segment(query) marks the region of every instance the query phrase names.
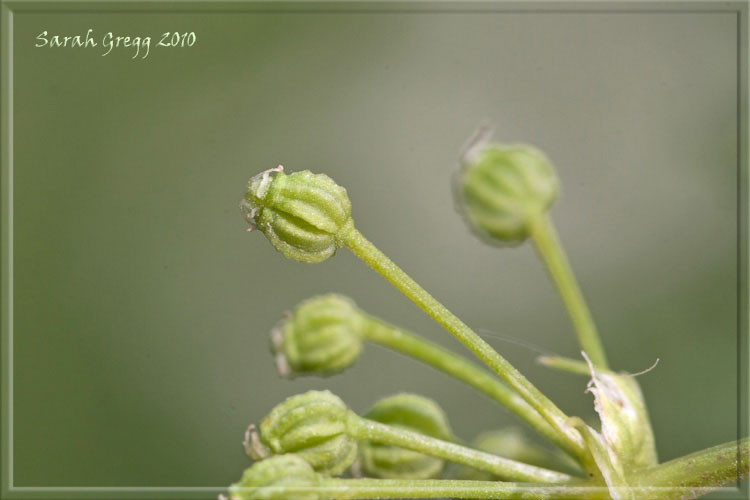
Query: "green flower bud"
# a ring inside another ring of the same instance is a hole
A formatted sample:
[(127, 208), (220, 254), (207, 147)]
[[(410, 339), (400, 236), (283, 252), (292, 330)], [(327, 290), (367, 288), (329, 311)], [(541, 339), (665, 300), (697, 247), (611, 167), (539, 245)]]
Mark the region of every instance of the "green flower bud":
[[(239, 482), (229, 486), (230, 500), (322, 500), (314, 490), (318, 483), (318, 476), (305, 460), (293, 454), (275, 456), (257, 463), (245, 470)], [(308, 489), (311, 491), (303, 491), (299, 489)]]
[[(451, 442), (454, 438), (445, 413), (433, 400), (414, 394), (401, 393), (379, 400), (363, 417), (388, 425), (406, 429)], [(359, 467), (364, 475), (381, 478), (402, 479), (426, 479), (439, 477), (445, 465), (443, 460), (399, 447), (365, 441), (360, 443), (360, 458)]]
[(272, 330), (272, 346), (279, 375), (283, 377), (291, 377), (297, 374), (309, 374), (328, 375), (342, 371), (352, 364), (360, 355), (362, 348), (362, 316), (353, 301), (335, 293), (311, 298), (300, 303), (291, 314)]
[(340, 245), (338, 234), (351, 225), (351, 205), (345, 189), (323, 174), (314, 174), (309, 171), (299, 171), (286, 176), (281, 165), (276, 168), (267, 170), (248, 181), (248, 191), (240, 203), (240, 209), (251, 226), (250, 231), (256, 228), (262, 231), (277, 250), (286, 257), (300, 262), (313, 263), (320, 262), (332, 256)]
[(357, 457), (357, 442), (346, 434), (349, 411), (343, 401), (329, 391), (309, 391), (309, 392), (291, 397), (275, 407), (259, 426), (260, 440), (251, 435), (249, 452), (254, 459), (262, 459), (271, 453), (276, 454), (295, 453), (309, 463), (316, 471), (331, 475), (338, 475), (351, 465)]
[(551, 164), (544, 154), (536, 148), (526, 145), (505, 145), (487, 142), (487, 131), (481, 131), (478, 138), (466, 150), (462, 158), (462, 167), (457, 180), (456, 193), (461, 211), (472, 229), (482, 237), (511, 243), (525, 240), (528, 235), (527, 222), (529, 218), (545, 212), (558, 196), (558, 182)]

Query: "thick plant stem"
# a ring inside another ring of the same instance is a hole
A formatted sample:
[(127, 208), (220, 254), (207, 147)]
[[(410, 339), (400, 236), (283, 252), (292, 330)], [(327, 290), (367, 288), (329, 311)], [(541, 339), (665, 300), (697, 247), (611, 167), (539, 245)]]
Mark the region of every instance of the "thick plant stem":
[(592, 317), (552, 223), (547, 214), (541, 213), (528, 220), (528, 229), (532, 240), (547, 270), (558, 290), (576, 332), (581, 349), (586, 353), (596, 367), (606, 369), (608, 364), (601, 341)]
[(469, 448), (450, 442), (438, 439), (416, 432), (397, 427), (387, 425), (360, 417), (350, 412), (349, 418), (347, 422), (347, 434), (359, 440), (368, 440), (373, 442), (395, 446), (415, 451), (456, 463), (469, 466), (490, 473), (507, 480), (527, 482), (562, 483), (570, 481), (574, 479), (566, 474), (530, 465)]
[(726, 443), (673, 460), (643, 471), (637, 475), (638, 485), (643, 499), (652, 498), (663, 500), (689, 500), (705, 494), (714, 489), (734, 484), (748, 479), (749, 471), (750, 439), (746, 438), (741, 440)]
[(540, 434), (570, 454), (575, 456), (575, 450), (570, 447), (569, 443), (560, 436), (541, 415), (516, 393), (490, 373), (462, 357), (450, 351), (432, 343), (416, 335), (387, 324), (375, 317), (363, 315), (365, 319), (364, 328), (364, 337), (368, 340), (419, 360), (468, 384), (511, 410)]
[(544, 418), (576, 452), (586, 471), (593, 465), (585, 448), (580, 434), (574, 429), (567, 425), (567, 416), (548, 398), (532, 384), (513, 366), (470, 328), (419, 285), (359, 232), (353, 225), (347, 230), (339, 235), (342, 244), (348, 248), (358, 257), (382, 276), (462, 343), (497, 374)]
[[(488, 481), (446, 480), (355, 479), (320, 478), (318, 486), (304, 487), (282, 486), (261, 488), (270, 498), (293, 498), (297, 495), (307, 498), (314, 493), (314, 498), (336, 500), (431, 498), (441, 498), (495, 500), (601, 500), (610, 499), (607, 488), (598, 486), (568, 485), (552, 485)], [(249, 491), (256, 489), (245, 488)]]

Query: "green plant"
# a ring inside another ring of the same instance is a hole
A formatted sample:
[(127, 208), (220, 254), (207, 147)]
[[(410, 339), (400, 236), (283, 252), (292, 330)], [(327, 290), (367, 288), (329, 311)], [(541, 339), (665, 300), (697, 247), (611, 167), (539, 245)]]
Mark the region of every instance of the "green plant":
[[(559, 188), (552, 165), (543, 153), (530, 146), (491, 144), (484, 132), (466, 149), (455, 192), (467, 224), (482, 238), (493, 243), (515, 244), (530, 238), (562, 299), (578, 337), (583, 360), (545, 357), (540, 360), (549, 367), (590, 376), (589, 387), (600, 422), (598, 430), (578, 417), (566, 415), (509, 362), (367, 240), (354, 225), (348, 193), (327, 176), (306, 171), (286, 174), (280, 166), (251, 178), (240, 208), (253, 229), (259, 229), (285, 257), (308, 263), (322, 262), (344, 246), (387, 280), (462, 343), (490, 370), (360, 310), (350, 299), (336, 295), (314, 297), (302, 303), (272, 331), (273, 347), (280, 375), (329, 375), (343, 370), (356, 361), (364, 341), (377, 343), (426, 363), (479, 390), (507, 408), (561, 451), (558, 455), (544, 454), (513, 430), (483, 436), (473, 449), (457, 442), (442, 411), (433, 401), (404, 393), (378, 402), (364, 417), (356, 416), (332, 393), (313, 391), (290, 398), (276, 407), (260, 425), (258, 433), (252, 425), (245, 441), (249, 456), (258, 461), (229, 489), (232, 500), (267, 499), (452, 498), (535, 499), (691, 499), (748, 477), (749, 439), (731, 442), (660, 464), (644, 399), (633, 375), (611, 371), (594, 322), (548, 214)], [(462, 464), (461, 479), (436, 479), (443, 472), (443, 460)], [(370, 478), (334, 478), (354, 463), (355, 475), (365, 473)]]

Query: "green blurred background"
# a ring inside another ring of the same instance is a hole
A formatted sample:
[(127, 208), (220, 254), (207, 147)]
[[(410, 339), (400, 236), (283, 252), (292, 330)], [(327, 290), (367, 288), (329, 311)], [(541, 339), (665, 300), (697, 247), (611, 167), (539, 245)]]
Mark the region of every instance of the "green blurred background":
[[(592, 396), (584, 393), (586, 378), (552, 372), (534, 363), (539, 350), (577, 357), (576, 343), (562, 306), (530, 246), (491, 249), (471, 235), (454, 209), (450, 187), (461, 145), (482, 122), (494, 123), (499, 140), (529, 142), (545, 150), (557, 167), (564, 190), (552, 213), (616, 368), (636, 372), (661, 359), (657, 368), (640, 378), (651, 413), (662, 460), (733, 439), (737, 432), (737, 297), (736, 16), (730, 13), (441, 12), (437, 11), (322, 12), (312, 5), (303, 12), (143, 12), (16, 12), (14, 20), (14, 449), (15, 486), (224, 486), (237, 479), (247, 462), (240, 444), (244, 429), (285, 397), (312, 388), (329, 388), (360, 412), (379, 396), (413, 390), (438, 400), (461, 438), (516, 422), (512, 415), (466, 387), (410, 360), (371, 346), (347, 373), (328, 379), (278, 380), (268, 350), (267, 333), (286, 309), (316, 293), (335, 291), (350, 295), (366, 310), (464, 353), (453, 339), (346, 250), (323, 264), (306, 265), (284, 260), (259, 233), (248, 234), (237, 205), (249, 176), (275, 165), (327, 173), (348, 189), (359, 229), (508, 358), (567, 412), (593, 418)], [(134, 60), (132, 50), (34, 48), (37, 34), (83, 35), (90, 27), (99, 38), (106, 33), (153, 37), (149, 57)], [(196, 32), (193, 48), (154, 48), (163, 31)]]

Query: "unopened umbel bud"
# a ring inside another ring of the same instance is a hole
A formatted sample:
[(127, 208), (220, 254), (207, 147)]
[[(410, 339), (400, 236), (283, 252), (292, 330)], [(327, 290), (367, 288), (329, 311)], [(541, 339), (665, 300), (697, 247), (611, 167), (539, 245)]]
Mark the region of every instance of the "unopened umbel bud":
[(347, 418), (349, 411), (343, 401), (329, 391), (309, 391), (309, 392), (291, 397), (275, 407), (267, 417), (260, 424), (260, 442), (275, 454), (295, 453), (309, 463), (316, 471), (330, 475), (338, 475), (351, 465), (357, 457), (357, 442), (346, 433)]
[(318, 476), (305, 460), (293, 454), (275, 456), (257, 463), (245, 470), (240, 480), (229, 488), (230, 500), (321, 500), (314, 489), (318, 482)]
[(276, 249), (286, 257), (300, 262), (313, 263), (321, 262), (334, 254), (340, 245), (338, 236), (340, 232), (351, 224), (351, 206), (346, 190), (324, 174), (314, 174), (306, 170), (287, 175), (283, 171), (283, 166), (265, 171), (249, 180), (247, 193), (240, 202), (240, 209), (251, 226), (250, 230), (257, 228), (263, 232)]
[(558, 196), (558, 182), (551, 164), (543, 152), (529, 145), (506, 145), (488, 142), (484, 136), (465, 150), (462, 160), (462, 167), (457, 180), (456, 193), (460, 208), (473, 230), (483, 237), (487, 237), (510, 243), (522, 241), (528, 236), (527, 222), (529, 218), (545, 212)]
[(360, 355), (362, 348), (362, 315), (352, 300), (341, 295), (329, 294), (310, 298), (297, 305), (292, 314), (282, 320), (272, 332), (272, 345), (279, 374), (285, 377), (304, 374), (328, 375), (342, 371), (352, 364)]
[[(446, 415), (433, 400), (414, 394), (401, 393), (379, 400), (364, 416), (365, 418), (389, 425), (421, 433), (428, 436), (448, 441), (454, 440)], [(443, 460), (399, 447), (365, 441), (360, 443), (360, 469), (364, 475), (381, 478), (404, 479), (425, 479), (439, 477), (445, 465)]]

